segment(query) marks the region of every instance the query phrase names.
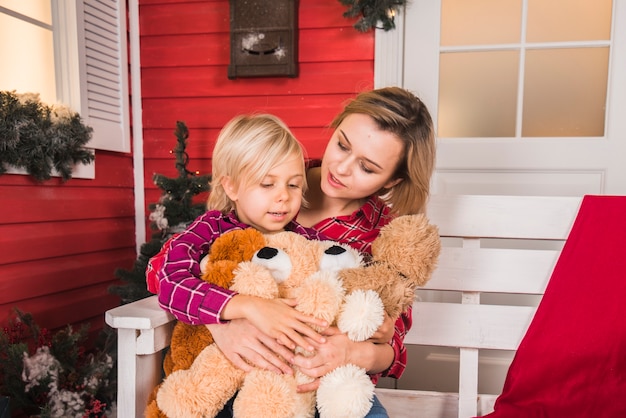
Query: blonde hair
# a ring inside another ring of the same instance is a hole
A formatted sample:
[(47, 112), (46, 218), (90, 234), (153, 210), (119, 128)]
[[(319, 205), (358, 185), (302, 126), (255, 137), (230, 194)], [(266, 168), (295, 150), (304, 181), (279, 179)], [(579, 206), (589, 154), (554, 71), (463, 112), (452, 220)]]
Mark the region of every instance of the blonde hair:
[[(272, 168), (296, 157), (302, 161), (302, 172), (305, 173), (304, 152), (303, 148), (282, 120), (275, 116), (267, 114), (258, 114), (254, 115), (240, 115), (235, 117), (224, 126), (219, 135), (212, 153), (212, 169), (211, 192), (208, 199), (207, 206), (208, 210), (218, 210), (226, 214), (235, 208), (234, 203), (226, 194), (222, 184), (222, 179), (228, 176), (236, 187), (260, 183)], [(306, 190), (306, 175), (304, 175), (303, 194)]]
[(424, 212), (430, 191), (430, 182), (435, 165), (435, 153), (436, 149), (434, 128), (432, 118), (425, 104), (417, 97), (407, 90), (397, 87), (387, 87), (361, 93), (348, 103), (343, 110), (331, 123), (331, 127), (337, 128), (346, 117), (351, 114), (364, 114), (370, 116), (381, 130), (392, 133), (402, 141), (404, 149), (394, 175), (394, 179), (399, 178), (403, 180), (391, 188), (380, 190), (378, 194), (391, 208), (392, 213), (399, 215), (418, 213)]

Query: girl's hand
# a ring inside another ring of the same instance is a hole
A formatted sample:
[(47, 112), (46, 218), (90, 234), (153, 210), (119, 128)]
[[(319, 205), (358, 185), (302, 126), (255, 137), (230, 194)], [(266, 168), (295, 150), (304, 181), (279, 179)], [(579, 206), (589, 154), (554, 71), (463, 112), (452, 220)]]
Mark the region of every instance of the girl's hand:
[(293, 358), (293, 353), (274, 339), (269, 337), (261, 332), (248, 321), (244, 319), (236, 319), (224, 324), (218, 324), (206, 325), (217, 345), (227, 358), (237, 367), (248, 372), (252, 370), (253, 366), (278, 373), (293, 374), (292, 367), (283, 360)]
[(240, 295), (236, 295), (227, 306), (240, 297), (248, 298), (241, 307), (245, 317), (260, 331), (269, 337), (274, 339), (286, 347), (292, 350), (299, 346), (309, 351), (314, 351), (314, 346), (310, 343), (324, 343), (326, 339), (309, 325), (317, 326), (319, 330), (328, 327), (327, 322), (302, 313), (293, 308), (297, 305), (295, 299), (265, 299)]

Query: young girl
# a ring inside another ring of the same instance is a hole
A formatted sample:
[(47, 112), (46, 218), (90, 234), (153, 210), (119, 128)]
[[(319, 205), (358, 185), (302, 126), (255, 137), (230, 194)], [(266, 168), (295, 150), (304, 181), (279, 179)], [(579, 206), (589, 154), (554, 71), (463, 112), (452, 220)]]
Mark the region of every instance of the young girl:
[(192, 324), (216, 324), (235, 319), (246, 319), (263, 333), (283, 345), (292, 349), (297, 345), (312, 348), (309, 341), (323, 342), (323, 338), (307, 324), (326, 326), (325, 322), (294, 310), (295, 300), (270, 300), (238, 294), (200, 280), (200, 259), (205, 255), (216, 238), (229, 230), (253, 227), (266, 234), (289, 230), (313, 239), (324, 239), (316, 231), (301, 226), (293, 220), (300, 209), (307, 183), (302, 148), (282, 121), (272, 115), (236, 116), (221, 131), (213, 152), (212, 189), (208, 202), (208, 211), (197, 219), (182, 233), (169, 241), (158, 255), (150, 260), (148, 271), (155, 273), (159, 283), (158, 301), (161, 307), (174, 315), (178, 320)]
[[(346, 243), (362, 251), (369, 252), (371, 243), (377, 236), (381, 228), (395, 216), (423, 212), (429, 193), (429, 185), (435, 163), (435, 139), (432, 119), (426, 106), (413, 94), (401, 88), (389, 87), (362, 93), (349, 103), (331, 124), (334, 129), (321, 163), (314, 164), (307, 171), (308, 183), (311, 187), (305, 195), (311, 206), (301, 209), (298, 221), (323, 233), (331, 239)], [(358, 343), (353, 342), (333, 327), (324, 332), (327, 342), (310, 341), (317, 353), (312, 357), (296, 357), (292, 362), (312, 377), (320, 377), (339, 366), (348, 363), (360, 365), (370, 373), (374, 382), (381, 376), (401, 377), (406, 365), (406, 351), (402, 341), (412, 322), (410, 310), (394, 323), (388, 318), (371, 340)], [(250, 368), (244, 359), (258, 366), (288, 372), (288, 365), (281, 361), (279, 355), (286, 356), (285, 349), (245, 321), (233, 321), (226, 325), (209, 325), (210, 329), (217, 344), (229, 359), (242, 368)], [(386, 417), (387, 413), (376, 399), (368, 417)], [(299, 388), (303, 391), (317, 389), (318, 381)]]

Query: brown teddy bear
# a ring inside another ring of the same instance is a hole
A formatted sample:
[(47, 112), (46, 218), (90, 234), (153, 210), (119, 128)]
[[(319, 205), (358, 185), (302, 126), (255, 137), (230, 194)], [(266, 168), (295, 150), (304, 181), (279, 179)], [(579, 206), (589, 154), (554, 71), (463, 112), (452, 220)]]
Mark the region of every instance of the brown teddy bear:
[[(440, 247), (437, 228), (429, 224), (424, 215), (414, 215), (398, 218), (382, 230), (373, 247), (373, 263), (363, 266), (360, 256), (348, 247), (329, 242), (309, 241), (293, 233), (281, 233), (265, 237), (267, 246), (256, 257), (256, 262), (241, 263), (236, 272), (232, 288), (241, 293), (270, 297), (296, 297), (299, 301), (298, 309), (338, 324), (339, 328), (355, 340), (367, 340), (383, 321), (383, 310), (394, 319), (413, 302), (415, 288), (428, 280), (435, 266)], [(157, 403), (169, 417), (186, 416), (214, 416), (235, 393), (240, 388), (235, 403), (235, 416), (242, 417), (270, 416), (283, 417), (308, 417), (314, 415), (315, 393), (297, 394), (296, 386), (311, 380), (296, 371), (295, 377), (257, 370), (247, 375), (228, 362), (213, 343), (203, 350), (189, 369), (170, 373), (157, 393)], [(358, 417), (367, 414), (374, 388), (364, 370), (351, 365), (339, 368), (323, 378), (317, 393), (317, 403), (322, 417)], [(344, 262), (335, 262), (342, 257), (333, 257), (334, 253), (343, 254)]]
[[(202, 260), (201, 265), (204, 280), (225, 288), (230, 287), (234, 275), (234, 271), (239, 262), (250, 260), (257, 250), (265, 246), (265, 239), (259, 231), (252, 229), (235, 230), (220, 237), (214, 242), (208, 255)], [(201, 325), (196, 326), (177, 321), (174, 327), (169, 350), (164, 359), (163, 367), (165, 376), (170, 375), (173, 371), (188, 369), (201, 351), (214, 342), (211, 334), (205, 326)], [(156, 401), (157, 388), (151, 394), (145, 412), (145, 418), (168, 418), (158, 407)]]

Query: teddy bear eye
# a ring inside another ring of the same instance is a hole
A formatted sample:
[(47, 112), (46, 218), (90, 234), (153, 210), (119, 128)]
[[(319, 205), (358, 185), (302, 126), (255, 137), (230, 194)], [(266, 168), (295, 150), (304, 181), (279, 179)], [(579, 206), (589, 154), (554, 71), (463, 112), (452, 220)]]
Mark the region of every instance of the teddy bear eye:
[(320, 261), (320, 270), (333, 271), (337, 271), (346, 268), (358, 267), (362, 262), (362, 257), (357, 251), (345, 246), (334, 244), (325, 249)]

